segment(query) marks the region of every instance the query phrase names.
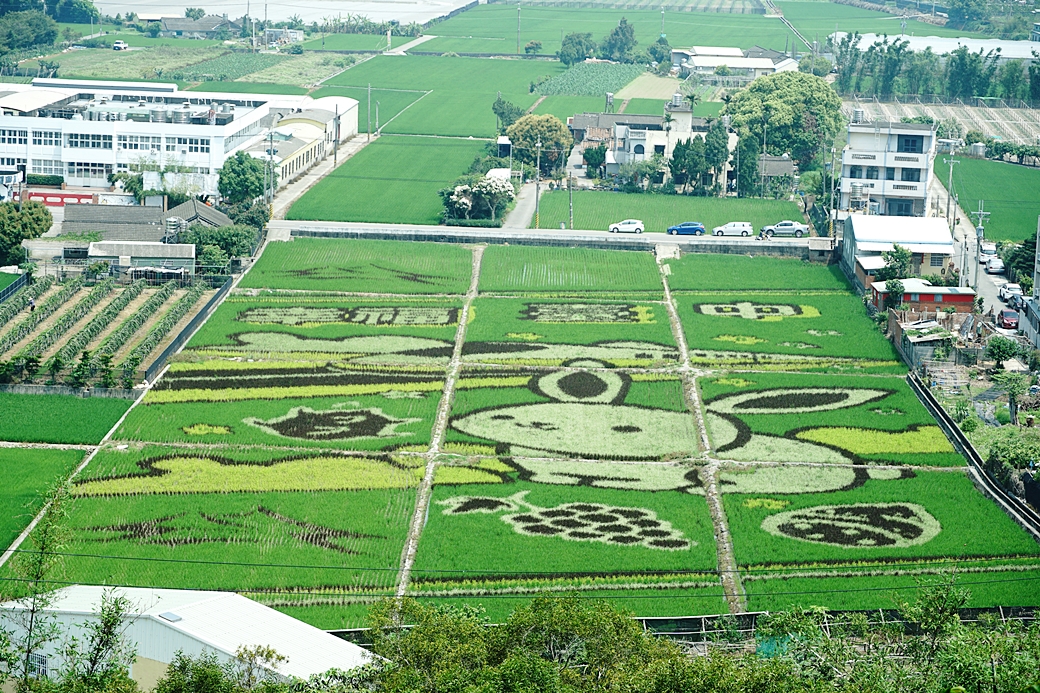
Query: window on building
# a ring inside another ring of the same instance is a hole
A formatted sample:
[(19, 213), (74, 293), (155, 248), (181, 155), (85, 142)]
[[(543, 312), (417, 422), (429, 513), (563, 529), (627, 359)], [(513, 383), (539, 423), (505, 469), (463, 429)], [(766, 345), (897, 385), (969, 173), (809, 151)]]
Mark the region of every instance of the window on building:
[(878, 167), (871, 166), (867, 167), (866, 178), (872, 180), (879, 180), (879, 171)]
[(120, 150), (160, 151), (162, 147), (162, 138), (158, 137), (129, 135), (118, 135), (118, 146)]
[(930, 260), (929, 265), (932, 267), (942, 267), (944, 264), (944, 256), (936, 254), (930, 254)]
[(70, 148), (101, 149), (113, 149), (113, 137), (110, 135), (71, 133), (67, 137), (67, 141), (66, 146)]
[(28, 663), (29, 675), (36, 678), (44, 678), (48, 676), (48, 660), (47, 656), (39, 653), (30, 653), (28, 656)]
[(921, 170), (914, 168), (903, 168), (901, 171), (901, 180), (905, 182), (920, 182), (921, 176)]
[(888, 215), (893, 216), (913, 216), (913, 202), (909, 200), (901, 200), (891, 199), (887, 201)]
[(33, 131), (33, 145), (38, 146), (52, 146), (56, 147), (61, 146), (62, 140), (61, 133), (56, 131)]
[(210, 138), (187, 138), (188, 151), (191, 153), (210, 153)]
[(18, 144), (25, 145), (28, 141), (28, 130), (0, 129), (0, 144)]
[(923, 153), (923, 136), (903, 135), (898, 135), (898, 152), (911, 153)]
[(862, 166), (855, 165), (850, 167), (849, 172), (849, 177), (855, 179), (859, 179), (863, 178), (862, 171)]
[(943, 295), (941, 294), (935, 294), (933, 298), (935, 303), (943, 302)]
[(0, 164), (10, 167), (14, 167), (27, 164), (26, 159), (22, 158), (8, 157), (0, 157)]
[(63, 175), (64, 171), (63, 163), (59, 160), (47, 160), (33, 159), (32, 162), (31, 172), (34, 174), (47, 175)]
[(891, 181), (896, 179), (895, 171), (895, 167), (886, 167), (886, 174), (885, 179)]
[(103, 164), (88, 162), (69, 162), (67, 165), (67, 173), (68, 177), (83, 178), (107, 179), (107, 176), (112, 173), (114, 167), (110, 164)]
[(914, 302), (918, 302), (920, 299), (920, 295), (916, 293), (911, 293), (910, 296), (909, 301)]
[(664, 154), (665, 152), (665, 145), (656, 145), (655, 144), (654, 149), (655, 154)]
[(642, 144), (638, 144), (634, 146), (633, 150), (634, 154), (644, 154), (645, 150), (644, 151), (644, 147)]

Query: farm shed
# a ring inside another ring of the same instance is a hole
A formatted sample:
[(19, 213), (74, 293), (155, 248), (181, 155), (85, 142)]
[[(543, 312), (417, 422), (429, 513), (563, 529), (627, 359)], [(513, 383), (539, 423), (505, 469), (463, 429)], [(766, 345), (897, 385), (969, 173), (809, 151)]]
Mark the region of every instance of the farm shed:
[(160, 207), (77, 204), (79, 205), (66, 205), (60, 233), (81, 235), (100, 232), (104, 241), (145, 241), (158, 242), (163, 238), (165, 231), (165, 215)]
[(226, 15), (222, 16), (216, 15), (207, 15), (200, 19), (196, 20), (181, 17), (165, 18), (160, 21), (161, 26), (160, 37), (177, 37), (201, 39), (215, 39), (222, 31), (231, 34), (236, 34), (241, 31), (242, 25), (237, 22), (229, 20)]
[[(375, 656), (364, 649), (238, 594), (221, 592), (140, 588), (108, 588), (101, 586), (76, 585), (59, 590), (46, 612), (53, 616), (61, 629), (72, 635), (95, 618), (106, 590), (127, 598), (132, 604), (125, 633), (127, 640), (136, 644), (136, 658), (129, 673), (144, 691), (152, 690), (179, 650), (191, 656), (214, 652), (221, 662), (232, 661), (239, 647), (269, 646), (288, 659), (273, 671), (281, 679), (304, 678), (333, 669), (351, 670), (367, 663)], [(63, 664), (60, 648), (65, 639), (61, 639), (43, 649), (36, 663), (42, 673), (49, 675), (60, 670)], [(24, 608), (17, 602), (0, 603), (0, 625), (17, 632), (20, 626), (19, 613)]]
[(872, 257), (880, 257), (883, 252), (891, 251), (896, 244), (909, 250), (913, 257), (913, 273), (917, 276), (935, 274), (944, 275), (953, 269), (954, 243), (947, 224), (943, 219), (931, 217), (902, 217), (853, 214), (845, 218), (841, 255), (841, 268), (860, 291), (867, 289), (864, 278), (858, 274), (856, 268), (858, 261), (863, 260), (876, 269), (877, 260), (865, 260)]
[(134, 267), (158, 267), (184, 270), (193, 274), (195, 263), (195, 244), (167, 244), (155, 242), (92, 242), (88, 250), (88, 258), (90, 262), (108, 261), (110, 265), (127, 268)]
[(179, 218), (191, 225), (198, 224), (210, 227), (220, 227), (232, 225), (233, 221), (224, 213), (198, 200), (193, 198), (171, 209), (164, 215), (166, 219)]
[[(966, 313), (971, 311), (974, 304), (975, 290), (965, 287), (932, 286), (928, 281), (916, 279), (903, 279), (904, 294), (901, 303), (908, 305), (910, 310), (922, 312), (933, 312), (951, 308), (958, 312)], [(875, 282), (870, 286), (871, 294), (871, 304), (881, 311), (886, 310), (889, 291), (886, 282)]]

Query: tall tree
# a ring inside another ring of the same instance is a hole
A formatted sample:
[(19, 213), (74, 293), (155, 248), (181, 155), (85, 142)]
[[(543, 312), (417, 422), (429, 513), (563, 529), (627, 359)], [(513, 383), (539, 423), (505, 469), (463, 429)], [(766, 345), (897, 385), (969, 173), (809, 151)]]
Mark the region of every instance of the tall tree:
[(1036, 51), (1032, 51), (1033, 61), (1028, 65), (1029, 85), (1029, 99), (1035, 102), (1040, 100), (1040, 54)]
[(1012, 425), (1017, 425), (1018, 421), (1017, 417), (1019, 400), (1025, 395), (1029, 388), (1029, 376), (1021, 373), (1002, 372), (994, 375), (993, 378), (994, 385), (1008, 395), (1009, 411)]
[(728, 132), (726, 127), (721, 121), (716, 119), (711, 124), (705, 136), (705, 147), (704, 154), (707, 166), (712, 172), (714, 185), (719, 185), (724, 166), (729, 157), (728, 140)]
[(901, 279), (913, 276), (913, 260), (912, 253), (905, 247), (895, 244), (892, 250), (882, 252), (882, 259), (886, 262), (885, 266), (877, 270), (875, 277), (877, 281), (887, 281), (893, 279)]
[(507, 134), (513, 144), (514, 158), (531, 165), (535, 165), (538, 158), (537, 143), (541, 143), (540, 166), (543, 175), (546, 175), (564, 163), (573, 143), (570, 133), (565, 124), (552, 114), (536, 115), (531, 114), (523, 116), (507, 129)]
[(655, 42), (650, 44), (647, 48), (647, 55), (650, 60), (659, 64), (666, 63), (671, 66), (671, 48), (665, 36), (660, 36)]
[(187, 7), (184, 12), (185, 18), (195, 20), (199, 20), (203, 18), (206, 13), (203, 8)]
[(632, 52), (637, 44), (633, 26), (627, 22), (626, 18), (622, 17), (619, 23), (603, 41), (600, 47), (600, 57), (618, 62), (629, 62), (632, 58)]
[(971, 52), (965, 45), (949, 53), (946, 64), (947, 94), (952, 97), (959, 98), (967, 98), (975, 96), (983, 96), (988, 93), (991, 81), (997, 69), (997, 65), (1000, 55), (1000, 48), (992, 50), (985, 54), (981, 48), (977, 53)]
[(61, 690), (71, 693), (89, 693), (95, 691), (110, 693), (135, 690), (136, 686), (127, 674), (136, 657), (136, 646), (128, 640), (125, 633), (132, 622), (130, 618), (133, 606), (129, 599), (112, 588), (103, 593), (96, 616), (79, 626), (82, 635), (67, 634), (61, 650), (63, 666), (60, 675)]
[(800, 72), (784, 72), (756, 79), (746, 88), (737, 93), (722, 111), (731, 116), (732, 126), (762, 141), (764, 123), (768, 122), (768, 139), (770, 150), (778, 153), (789, 152), (797, 162), (810, 162), (824, 143), (830, 146), (842, 124), (841, 99), (826, 81), (818, 77)]
[(591, 33), (572, 33), (565, 36), (562, 42), (560, 51), (557, 54), (558, 59), (564, 64), (568, 66), (581, 62), (594, 55), (596, 49), (596, 45)]
[(759, 195), (759, 177), (758, 172), (759, 168), (760, 140), (753, 135), (744, 134), (739, 139), (736, 153), (733, 160), (737, 170), (737, 191), (740, 197), (752, 197)]
[(1000, 88), (1000, 96), (1005, 99), (1019, 99), (1023, 97), (1028, 87), (1024, 63), (1022, 60), (1010, 60), (1000, 65), (997, 74), (997, 82)]
[(838, 73), (835, 83), (836, 90), (843, 95), (850, 92), (853, 82), (862, 54), (858, 47), (861, 37), (858, 32), (846, 33), (834, 48), (835, 63)]
[(910, 51), (907, 56), (903, 72), (903, 83), (906, 94), (932, 94), (938, 92), (941, 79), (942, 69), (939, 56), (933, 53), (930, 46), (921, 51)]
[(264, 194), (266, 162), (239, 151), (233, 156), (227, 159), (219, 172), (218, 189), (222, 197), (231, 205), (252, 201)]
[(525, 114), (525, 109), (505, 100), (499, 95), (492, 106), (492, 110), (495, 114), (499, 124), (499, 132), (503, 132)]

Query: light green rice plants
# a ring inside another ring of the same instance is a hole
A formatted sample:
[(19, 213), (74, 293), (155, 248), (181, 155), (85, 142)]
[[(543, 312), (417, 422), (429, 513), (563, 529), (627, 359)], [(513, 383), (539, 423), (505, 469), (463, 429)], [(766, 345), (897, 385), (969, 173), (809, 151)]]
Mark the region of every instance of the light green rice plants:
[(165, 284), (151, 296), (131, 315), (124, 320), (113, 332), (106, 337), (93, 353), (95, 365), (102, 355), (115, 355), (169, 298), (178, 286), (174, 280)]
[(5, 413), (0, 419), (0, 440), (11, 442), (30, 442), (96, 445), (132, 404), (129, 400), (97, 397), (85, 398), (74, 396), (0, 393), (0, 407)]
[(124, 290), (86, 325), (63, 345), (48, 362), (45, 366), (48, 370), (53, 362), (68, 364), (92, 341), (108, 327), (115, 319), (144, 289), (147, 285), (147, 281), (143, 279), (134, 282)]
[(34, 331), (37, 326), (57, 311), (70, 299), (84, 287), (84, 280), (82, 276), (66, 282), (59, 291), (51, 296), (27, 317), (0, 338), (0, 355), (5, 352)]
[(0, 545), (7, 547), (28, 524), (41, 505), (41, 494), (53, 483), (68, 476), (85, 454), (80, 450), (67, 450), (0, 447), (0, 465), (3, 469), (3, 488), (0, 492)]
[(28, 358), (37, 357), (55, 343), (77, 323), (94, 309), (115, 287), (115, 280), (107, 279), (98, 284), (84, 297), (67, 311), (45, 331), (34, 339), (15, 356), (15, 360), (24, 362)]
[(668, 284), (673, 291), (688, 290), (716, 292), (758, 290), (780, 291), (831, 290), (844, 293), (850, 290), (839, 265), (826, 265), (809, 263), (804, 260), (761, 256), (728, 255), (692, 253), (684, 255), (678, 260), (668, 260), (663, 263), (668, 267)]
[(29, 286), (17, 292), (0, 306), (0, 328), (12, 319), (32, 301), (46, 292), (54, 284), (55, 278), (48, 276), (36, 280)]

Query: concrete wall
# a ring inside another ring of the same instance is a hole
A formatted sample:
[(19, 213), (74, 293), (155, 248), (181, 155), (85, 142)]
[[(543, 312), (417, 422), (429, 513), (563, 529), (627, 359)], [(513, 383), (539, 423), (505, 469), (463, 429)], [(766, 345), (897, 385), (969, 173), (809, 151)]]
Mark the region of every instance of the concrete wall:
[(0, 392), (15, 394), (40, 395), (66, 395), (70, 396), (112, 398), (135, 400), (141, 397), (145, 391), (139, 390), (116, 388), (76, 388), (64, 386), (6, 384), (8, 385), (0, 385)]

